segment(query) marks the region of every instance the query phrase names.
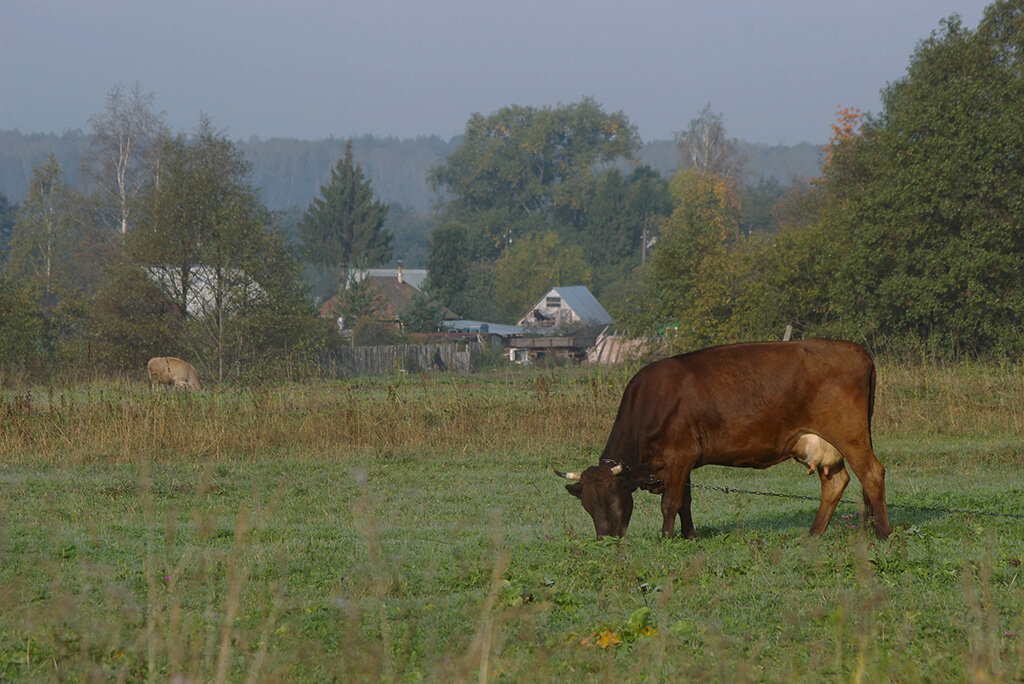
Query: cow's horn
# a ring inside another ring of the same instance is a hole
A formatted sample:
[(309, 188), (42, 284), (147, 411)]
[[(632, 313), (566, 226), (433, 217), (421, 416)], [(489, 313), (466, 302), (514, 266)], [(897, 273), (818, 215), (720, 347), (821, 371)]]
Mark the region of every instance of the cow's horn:
[(581, 473), (577, 472), (571, 472), (565, 473), (553, 468), (555, 474), (566, 479), (574, 481), (581, 481)]

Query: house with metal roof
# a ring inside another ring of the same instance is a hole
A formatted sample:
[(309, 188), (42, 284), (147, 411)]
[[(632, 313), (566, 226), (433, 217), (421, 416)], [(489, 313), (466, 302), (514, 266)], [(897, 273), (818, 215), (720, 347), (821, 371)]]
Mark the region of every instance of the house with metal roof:
[(612, 324), (612, 317), (585, 286), (559, 286), (551, 289), (517, 322), (517, 326), (528, 329), (537, 334), (552, 334), (575, 330), (590, 330), (598, 332), (603, 328)]
[(559, 286), (551, 289), (518, 321), (517, 327), (523, 330), (521, 334), (508, 340), (508, 359), (518, 363), (528, 363), (551, 355), (577, 362), (585, 360), (588, 349), (594, 345), (598, 334), (613, 324), (611, 317), (586, 286)]
[(366, 277), (388, 278), (406, 283), (417, 289), (422, 291), (424, 281), (426, 280), (427, 272), (425, 269), (404, 269), (400, 264), (395, 268), (386, 268), (356, 269), (352, 275), (357, 282)]

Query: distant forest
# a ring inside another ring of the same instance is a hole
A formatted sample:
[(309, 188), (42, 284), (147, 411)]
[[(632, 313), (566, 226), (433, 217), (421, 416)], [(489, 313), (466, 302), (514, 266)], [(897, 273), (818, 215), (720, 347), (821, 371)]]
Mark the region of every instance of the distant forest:
[[(378, 196), (392, 207), (385, 228), (394, 233), (395, 259), (401, 259), (409, 267), (422, 267), (426, 258), (426, 239), (433, 224), (430, 214), (435, 197), (426, 180), (427, 171), (461, 146), (462, 135), (446, 140), (438, 136), (423, 136), (411, 139), (388, 137), (362, 136), (353, 139), (353, 151)], [(276, 138), (265, 140), (253, 138), (235, 144), (253, 164), (251, 184), (259, 189), (268, 208), (282, 212), (281, 227), (290, 234), (303, 210), (308, 206), (321, 186), (329, 180), (331, 168), (344, 153), (346, 138), (332, 138), (314, 141)], [(24, 134), (18, 131), (0, 131), (0, 190), (13, 204), (22, 201), (35, 166), (53, 152), (69, 184), (77, 187), (80, 160), (89, 144), (89, 135), (79, 130), (58, 134)], [(820, 174), (823, 152), (816, 146), (805, 142), (793, 146), (753, 144), (740, 141), (737, 149), (747, 160), (745, 181), (752, 186), (771, 179), (785, 186)], [(642, 146), (639, 161), (668, 177), (677, 170), (681, 156), (674, 141), (653, 141)]]

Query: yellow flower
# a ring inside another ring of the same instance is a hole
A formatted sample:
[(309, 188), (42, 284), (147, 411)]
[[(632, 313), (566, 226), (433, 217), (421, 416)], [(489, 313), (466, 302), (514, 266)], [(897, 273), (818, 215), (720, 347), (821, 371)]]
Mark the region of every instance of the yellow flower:
[(597, 645), (603, 649), (605, 649), (610, 646), (619, 644), (621, 641), (616, 634), (606, 629), (605, 631), (601, 633), (597, 641)]

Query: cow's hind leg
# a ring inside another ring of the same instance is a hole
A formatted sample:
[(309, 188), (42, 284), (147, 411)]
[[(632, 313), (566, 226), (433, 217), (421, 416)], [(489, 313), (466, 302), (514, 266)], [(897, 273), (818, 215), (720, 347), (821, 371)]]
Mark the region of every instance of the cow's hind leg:
[(850, 476), (841, 462), (838, 466), (829, 469), (829, 475), (825, 474), (823, 469), (818, 470), (821, 484), (821, 498), (818, 511), (810, 530), (810, 534), (814, 535), (822, 533), (827, 527), (841, 498), (844, 491), (850, 480)]
[(863, 505), (860, 512), (862, 524), (867, 525), (869, 521), (873, 519), (873, 508), (869, 497), (868, 496), (867, 491), (862, 488)]
[(884, 482), (885, 470), (870, 447), (859, 450), (850, 449), (846, 451), (848, 464), (861, 483), (865, 505), (865, 514), (874, 517), (874, 523), (877, 535), (883, 539), (887, 538), (892, 531), (885, 501), (885, 487)]

